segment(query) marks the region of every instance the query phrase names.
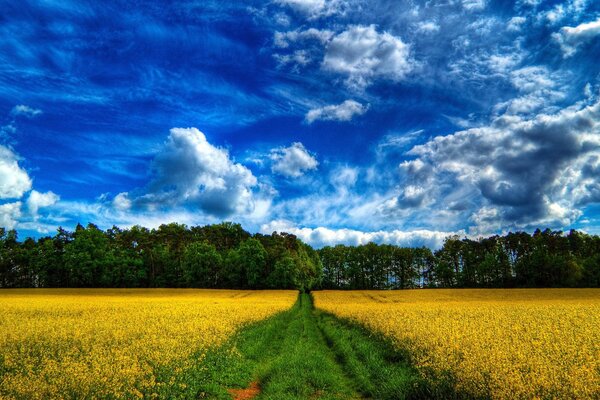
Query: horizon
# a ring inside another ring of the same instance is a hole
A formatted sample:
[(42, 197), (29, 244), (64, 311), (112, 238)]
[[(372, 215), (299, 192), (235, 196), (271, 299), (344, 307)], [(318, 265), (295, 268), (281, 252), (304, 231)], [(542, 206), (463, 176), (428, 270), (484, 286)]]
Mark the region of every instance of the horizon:
[(30, 2), (4, 4), (0, 44), (0, 226), (17, 230), (22, 238), (52, 235), (59, 226), (73, 231), (77, 222), (97, 224), (99, 228), (142, 226), (150, 228), (173, 222), (195, 227), (232, 220), (251, 233), (289, 232), (314, 247), (368, 241), (411, 247), (439, 247), (447, 235), (482, 237), (514, 231), (557, 230), (600, 234), (600, 3), (583, 0), (556, 1), (522, 0), (509, 3), (484, 0), (417, 1), (400, 5), (393, 1), (339, 0), (277, 0), (222, 4), (216, 1), (196, 2), (191, 0), (132, 8), (120, 2)]

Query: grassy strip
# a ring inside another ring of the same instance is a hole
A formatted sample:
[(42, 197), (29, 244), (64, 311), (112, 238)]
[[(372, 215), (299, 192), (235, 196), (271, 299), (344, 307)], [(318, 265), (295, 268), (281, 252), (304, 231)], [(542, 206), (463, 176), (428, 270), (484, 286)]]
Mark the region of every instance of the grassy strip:
[(318, 324), (328, 344), (332, 348), (345, 371), (355, 381), (360, 393), (367, 398), (384, 400), (409, 399), (472, 399), (472, 397), (455, 391), (451, 375), (435, 381), (426, 380), (411, 363), (409, 354), (405, 351), (395, 348), (391, 342), (382, 335), (375, 333), (352, 321), (340, 319), (328, 313), (315, 309), (314, 313)]
[(159, 398), (182, 399), (202, 398), (221, 399), (230, 399), (227, 388), (246, 388), (251, 382), (258, 381), (261, 391), (257, 399), (289, 400), (300, 399), (321, 399), (325, 400), (370, 398), (375, 399), (449, 399), (462, 397), (452, 392), (449, 385), (427, 385), (408, 361), (406, 355), (394, 349), (388, 342), (355, 324), (340, 320), (329, 314), (314, 309), (309, 295), (301, 294), (297, 302), (290, 310), (249, 326), (241, 331), (225, 345), (197, 358), (192, 368), (178, 371), (172, 366), (161, 371), (159, 378), (162, 384)]

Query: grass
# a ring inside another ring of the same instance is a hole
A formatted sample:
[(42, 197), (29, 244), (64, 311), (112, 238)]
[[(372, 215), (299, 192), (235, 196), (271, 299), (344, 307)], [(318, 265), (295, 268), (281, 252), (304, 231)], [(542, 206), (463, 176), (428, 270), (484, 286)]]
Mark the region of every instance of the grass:
[(227, 389), (248, 387), (253, 382), (258, 382), (260, 393), (255, 399), (291, 400), (296, 399), (410, 399), (455, 397), (430, 392), (403, 354), (393, 349), (389, 344), (360, 327), (340, 320), (330, 315), (314, 309), (311, 297), (306, 294), (301, 294), (292, 309), (245, 328), (224, 346), (210, 352), (192, 368), (176, 374), (166, 369), (160, 379), (169, 383), (165, 396), (171, 398), (200, 398), (231, 399)]

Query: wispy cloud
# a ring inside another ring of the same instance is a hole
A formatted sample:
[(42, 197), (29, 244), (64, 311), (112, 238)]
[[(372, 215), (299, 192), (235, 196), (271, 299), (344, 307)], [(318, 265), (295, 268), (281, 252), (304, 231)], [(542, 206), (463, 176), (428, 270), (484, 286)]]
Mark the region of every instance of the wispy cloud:
[(366, 106), (353, 100), (347, 100), (342, 103), (337, 105), (329, 105), (317, 108), (314, 108), (308, 111), (305, 117), (306, 122), (310, 124), (318, 120), (335, 121), (350, 121), (356, 116), (360, 116), (367, 112), (369, 107), (367, 104)]

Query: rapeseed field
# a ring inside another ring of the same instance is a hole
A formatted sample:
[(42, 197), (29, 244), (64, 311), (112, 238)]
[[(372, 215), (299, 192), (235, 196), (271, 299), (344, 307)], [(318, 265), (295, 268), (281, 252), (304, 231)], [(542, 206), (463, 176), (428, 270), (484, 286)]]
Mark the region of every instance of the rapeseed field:
[(314, 292), (315, 306), (337, 316), (357, 322), (391, 340), (398, 349), (407, 349), (412, 361), (432, 385), (443, 383), (453, 385), (454, 389), (470, 396), (497, 399), (600, 399), (600, 289), (537, 289), (509, 290), (445, 289), (439, 290), (372, 291), (341, 292), (337, 291)]
[(138, 290), (52, 289), (46, 290), (0, 290), (0, 399), (94, 398), (151, 398), (164, 397), (176, 380), (161, 380), (161, 371), (169, 371), (169, 375), (177, 374), (195, 363), (201, 362), (203, 352), (224, 342), (237, 330), (249, 323), (260, 320), (292, 307), (297, 297), (297, 291), (170, 290), (166, 289)]

